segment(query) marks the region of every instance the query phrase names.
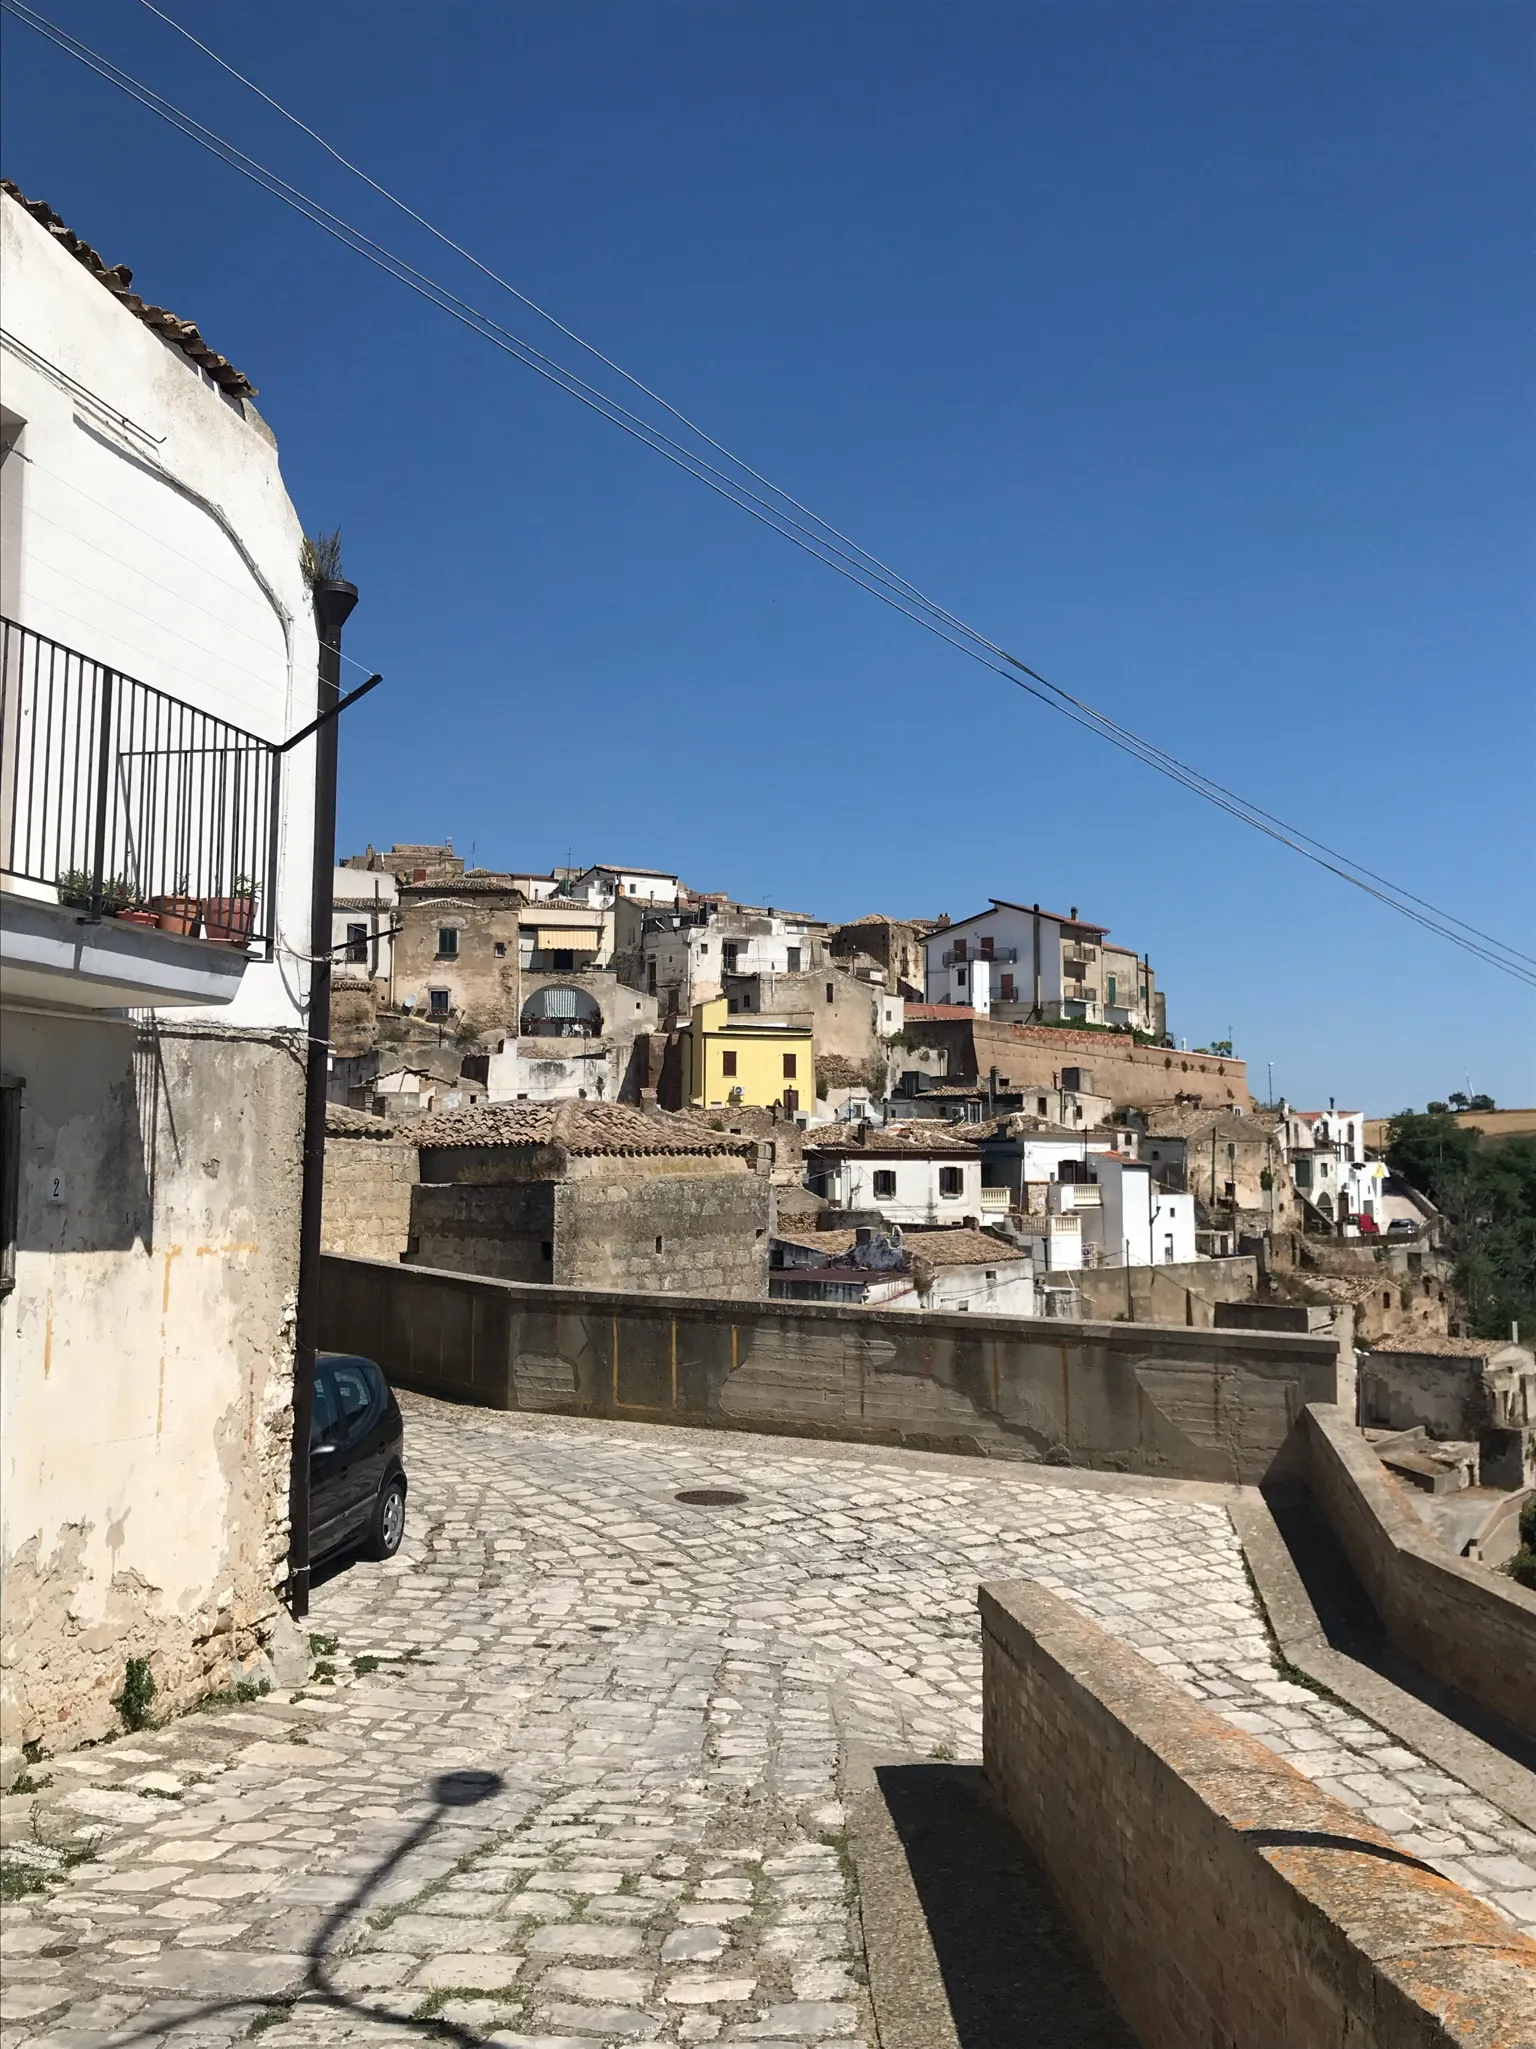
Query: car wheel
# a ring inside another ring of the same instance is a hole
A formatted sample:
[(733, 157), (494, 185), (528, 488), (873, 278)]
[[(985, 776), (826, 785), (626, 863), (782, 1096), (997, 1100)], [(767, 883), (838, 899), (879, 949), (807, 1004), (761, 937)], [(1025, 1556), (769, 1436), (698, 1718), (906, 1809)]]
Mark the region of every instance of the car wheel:
[(366, 1555), (374, 1559), (388, 1559), (396, 1554), (403, 1538), (405, 1518), (406, 1486), (404, 1478), (397, 1474), (387, 1482), (380, 1492), (375, 1504), (365, 1545)]

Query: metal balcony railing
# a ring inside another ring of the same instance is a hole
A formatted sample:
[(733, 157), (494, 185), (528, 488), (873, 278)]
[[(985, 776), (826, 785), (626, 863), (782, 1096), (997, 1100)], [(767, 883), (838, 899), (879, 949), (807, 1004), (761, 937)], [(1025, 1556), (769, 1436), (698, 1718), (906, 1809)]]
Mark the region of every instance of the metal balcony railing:
[(0, 874), (55, 889), (59, 902), (79, 907), (89, 923), (111, 916), (272, 953), (280, 754), (273, 744), (9, 620), (0, 620)]
[(954, 949), (946, 949), (942, 955), (942, 964), (947, 967), (957, 965), (971, 966), (983, 962), (1015, 964), (1018, 958), (1018, 948), (997, 948), (992, 953), (977, 952), (967, 948), (964, 952)]

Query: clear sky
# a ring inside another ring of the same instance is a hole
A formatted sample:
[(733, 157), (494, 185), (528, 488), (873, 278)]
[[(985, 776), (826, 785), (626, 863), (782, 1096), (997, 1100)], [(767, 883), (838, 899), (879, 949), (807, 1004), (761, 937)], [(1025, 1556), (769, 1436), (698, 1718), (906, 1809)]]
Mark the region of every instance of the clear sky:
[[(1536, 498), (1531, 161), (1536, 14), (1523, 0), (1202, 0), (837, 4), (837, 0), (632, 0), (563, 4), (164, 4), (403, 197), (795, 493), (1047, 674), (1317, 836), (1531, 953), (1536, 756), (1531, 545)], [(1536, 1101), (1530, 994), (1107, 749), (832, 576), (336, 246), (7, 17), (4, 169), (252, 376), (305, 524), (343, 530), (346, 568), (363, 592), (346, 645), (388, 678), (344, 731), (341, 846), (447, 836), (484, 866), (609, 859), (678, 869), (692, 885), (829, 916), (971, 914), (993, 894), (1081, 911), (1154, 960), (1179, 1037), (1235, 1037), (1256, 1088), (1385, 1112), (1467, 1084), (1509, 1103)], [(54, 19), (503, 319), (555, 341), (131, 0), (43, 0)]]

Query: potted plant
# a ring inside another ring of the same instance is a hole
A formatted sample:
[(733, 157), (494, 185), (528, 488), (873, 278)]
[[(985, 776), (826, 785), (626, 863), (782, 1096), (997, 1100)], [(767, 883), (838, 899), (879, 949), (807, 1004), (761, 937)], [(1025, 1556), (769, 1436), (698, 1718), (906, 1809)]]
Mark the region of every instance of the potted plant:
[(202, 918), (205, 937), (244, 947), (248, 945), (254, 921), (255, 886), (250, 877), (242, 874), (235, 877), (229, 895), (205, 899), (202, 905)]
[(188, 877), (184, 874), (177, 879), (174, 894), (152, 897), (150, 907), (157, 913), (161, 929), (182, 936), (196, 936), (199, 922), (199, 904), (196, 898), (188, 894)]
[[(158, 922), (153, 913), (145, 908), (134, 885), (124, 877), (114, 876), (103, 880), (101, 909), (104, 915), (120, 918), (128, 917), (131, 922)], [(90, 909), (93, 899), (93, 881), (89, 872), (70, 868), (61, 874), (56, 885), (60, 903), (73, 907)]]

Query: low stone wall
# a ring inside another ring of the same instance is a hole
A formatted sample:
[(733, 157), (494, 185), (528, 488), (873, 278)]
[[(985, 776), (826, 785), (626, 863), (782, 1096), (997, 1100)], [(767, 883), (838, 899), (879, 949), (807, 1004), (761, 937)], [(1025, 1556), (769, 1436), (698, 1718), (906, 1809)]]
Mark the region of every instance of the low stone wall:
[(1305, 1415), (1311, 1491), (1372, 1602), (1392, 1643), (1432, 1676), (1452, 1686), (1531, 1736), (1536, 1736), (1536, 1595), (1487, 1567), (1465, 1563), (1440, 1546), (1381, 1465), (1368, 1442), (1336, 1407), (1314, 1404)]
[(1245, 1483), (1305, 1475), (1299, 1419), (1307, 1402), (1334, 1394), (1333, 1345), (1306, 1337), (936, 1312), (923, 1313), (536, 1285), (330, 1255), (322, 1268), (322, 1344), (371, 1356), (401, 1385), (493, 1406), (841, 1437), (1166, 1476)]
[(1039, 1587), (1025, 1581), (982, 1588), (985, 1762), (990, 1779), (1047, 1874), (1142, 2049), (1508, 2049), (1536, 2038), (1536, 1947), (1496, 1914), (1315, 1786), (1259, 1742), (1191, 1699), (1141, 1658)]
[(1251, 1255), (1173, 1264), (1086, 1269), (1072, 1275), (1085, 1315), (1096, 1320), (1128, 1319), (1203, 1328), (1213, 1328), (1217, 1303), (1249, 1303), (1256, 1292), (1258, 1262)]

